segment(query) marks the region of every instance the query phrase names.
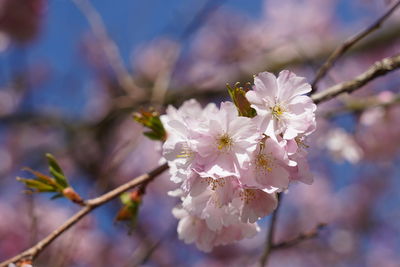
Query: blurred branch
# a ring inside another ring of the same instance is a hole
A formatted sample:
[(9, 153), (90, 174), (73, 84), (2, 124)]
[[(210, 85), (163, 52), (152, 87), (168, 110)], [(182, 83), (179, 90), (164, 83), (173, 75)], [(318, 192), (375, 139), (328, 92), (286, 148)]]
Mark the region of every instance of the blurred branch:
[(127, 70), (124, 65), (117, 46), (108, 36), (106, 28), (100, 15), (88, 0), (72, 0), (82, 13), (87, 19), (95, 35), (99, 41), (109, 62), (109, 63), (116, 75), (118, 82), (122, 89), (124, 89), (127, 94), (131, 96), (135, 96), (135, 98), (139, 98), (143, 97), (144, 92), (140, 87), (136, 85), (131, 74)]
[(188, 24), (179, 37), (182, 40), (188, 37), (196, 31), (210, 15), (211, 14), (217, 10), (217, 8), (221, 6), (226, 0), (208, 0), (204, 5), (201, 10), (197, 13), (189, 24)]
[(168, 164), (163, 164), (150, 172), (137, 177), (130, 181), (118, 187), (113, 190), (106, 193), (99, 197), (86, 201), (84, 207), (74, 215), (58, 228), (51, 233), (35, 245), (27, 250), (12, 258), (0, 263), (0, 267), (7, 267), (11, 263), (15, 263), (25, 259), (33, 260), (38, 257), (43, 250), (49, 245), (58, 237), (88, 214), (98, 207), (106, 203), (120, 195), (122, 193), (132, 188), (141, 184), (146, 183), (150, 181), (168, 169)]
[(26, 197), (27, 207), (27, 214), (31, 221), (30, 224), (30, 238), (29, 245), (33, 245), (35, 244), (37, 240), (38, 230), (38, 224), (36, 210), (36, 203), (35, 199), (32, 194), (28, 194)]
[(142, 258), (140, 262), (141, 263), (137, 265), (139, 266), (141, 266), (143, 265), (150, 259), (153, 254), (160, 246), (163, 240), (161, 239), (159, 240), (151, 246), (148, 250), (144, 252)]
[(283, 249), (291, 247), (296, 245), (306, 240), (311, 239), (318, 236), (318, 235), (322, 229), (326, 227), (326, 224), (324, 223), (319, 223), (315, 228), (308, 232), (302, 233), (301, 233), (297, 236), (294, 238), (290, 240), (280, 242), (272, 245), (272, 248), (273, 250), (278, 249)]
[(381, 27), (381, 26), (400, 5), (400, 0), (398, 0), (388, 11), (379, 18), (371, 25), (360, 32), (354, 36), (348, 39), (342, 44), (338, 47), (333, 52), (326, 61), (317, 72), (316, 76), (311, 84), (312, 88), (312, 93), (315, 93), (317, 90), (317, 84), (326, 74), (333, 66), (336, 61), (347, 51), (358, 42), (373, 32)]
[[(176, 231), (174, 229), (171, 233), (171, 231), (167, 231), (163, 236), (156, 241), (147, 240), (147, 244), (146, 245), (146, 241), (144, 247), (139, 247), (134, 253), (133, 258), (123, 267), (134, 266), (144, 266), (152, 257), (155, 252), (160, 248), (161, 244), (165, 242), (167, 238), (169, 238), (172, 232), (175, 236)], [(149, 239), (148, 236), (147, 239)]]
[(363, 73), (357, 76), (352, 80), (335, 85), (321, 92), (311, 95), (312, 100), (317, 104), (328, 100), (338, 95), (345, 93), (351, 93), (356, 90), (360, 88), (372, 80), (376, 78), (384, 75), (396, 69), (400, 68), (400, 54), (394, 55), (396, 56), (386, 58), (373, 64), (369, 69)]
[(275, 232), (276, 225), (278, 212), (281, 205), (282, 199), (282, 193), (278, 193), (277, 197), (278, 205), (276, 209), (274, 211), (272, 215), (271, 221), (269, 226), (268, 231), (266, 242), (264, 247), (264, 251), (260, 259), (260, 265), (261, 267), (266, 266), (270, 255), (270, 253), (273, 247), (273, 240)]
[(150, 101), (153, 105), (157, 107), (162, 106), (165, 100), (165, 97), (171, 82), (172, 76), (176, 66), (176, 64), (178, 60), (181, 53), (181, 48), (179, 47), (169, 55), (168, 61), (169, 63), (167, 68), (159, 73), (155, 81), (154, 85), (152, 89), (152, 93)]
[(302, 233), (292, 239), (284, 241), (274, 244), (273, 240), (275, 235), (277, 220), (278, 212), (281, 205), (282, 199), (282, 193), (278, 193), (278, 205), (272, 215), (271, 221), (268, 230), (267, 239), (264, 247), (264, 251), (260, 259), (260, 266), (262, 267), (267, 265), (270, 254), (272, 250), (288, 248), (296, 245), (306, 240), (316, 237), (319, 233), (326, 225), (325, 223), (319, 223), (315, 228), (308, 232)]
[[(252, 80), (252, 74), (268, 69), (271, 72), (277, 72), (285, 68), (293, 68), (304, 63), (304, 58), (300, 57), (285, 58), (279, 57), (275, 57), (268, 52), (268, 53), (259, 56), (260, 60), (238, 75), (237, 81), (246, 82)], [(168, 92), (166, 96), (166, 104), (181, 104), (185, 99), (196, 98), (203, 100), (208, 100), (214, 98), (218, 98), (226, 96), (225, 88), (225, 84), (220, 87), (215, 87), (199, 90), (193, 90), (193, 87), (186, 86), (186, 87), (177, 88)], [(393, 25), (393, 26), (381, 31), (379, 37), (380, 38), (370, 38), (361, 43), (350, 51), (353, 54), (362, 53), (372, 48), (381, 47), (394, 42), (399, 38), (400, 25)], [(328, 42), (318, 51), (316, 51), (315, 55), (308, 60), (317, 61), (329, 56), (329, 52), (334, 49)], [(144, 100), (141, 104), (145, 105), (149, 102)], [(268, 66), (266, 68), (266, 62), (268, 62)]]
[(362, 112), (368, 109), (378, 107), (382, 107), (384, 108), (389, 107), (398, 104), (400, 104), (400, 94), (396, 94), (391, 100), (387, 101), (381, 101), (376, 97), (375, 97), (364, 99), (347, 101), (343, 106), (337, 109), (332, 110), (325, 113), (322, 116), (328, 119), (339, 115), (355, 112)]
[[(325, 102), (325, 101), (329, 100), (337, 95), (344, 93), (350, 93), (360, 88), (369, 82), (394, 70), (400, 68), (400, 54), (387, 58), (377, 62), (371, 66), (363, 73), (357, 76), (352, 80), (335, 85), (327, 89), (322, 92), (312, 94), (311, 97), (315, 103)], [(179, 104), (184, 100), (191, 98), (205, 99), (216, 98), (221, 97), (226, 95), (225, 91), (210, 89), (211, 90), (196, 91), (192, 91), (188, 90), (184, 91), (171, 91), (167, 96), (166, 103), (170, 103)]]

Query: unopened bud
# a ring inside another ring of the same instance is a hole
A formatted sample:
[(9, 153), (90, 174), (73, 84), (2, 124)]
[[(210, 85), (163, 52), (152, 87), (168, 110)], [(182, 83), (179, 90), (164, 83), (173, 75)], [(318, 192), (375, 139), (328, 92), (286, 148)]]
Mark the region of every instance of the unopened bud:
[(138, 191), (134, 191), (130, 193), (130, 199), (134, 202), (140, 202), (141, 200), (141, 193), (137, 190)]
[(83, 204), (83, 200), (82, 199), (71, 187), (68, 187), (64, 189), (63, 192), (62, 192), (65, 197), (77, 204), (81, 205)]
[(129, 220), (131, 218), (132, 214), (131, 210), (126, 206), (124, 206), (118, 213), (116, 217), (117, 222), (118, 221)]

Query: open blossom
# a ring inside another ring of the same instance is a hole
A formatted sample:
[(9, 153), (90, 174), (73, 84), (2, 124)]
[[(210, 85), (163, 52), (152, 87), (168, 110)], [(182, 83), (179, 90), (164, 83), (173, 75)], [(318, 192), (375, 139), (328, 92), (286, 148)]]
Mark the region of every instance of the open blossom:
[(313, 183), (313, 176), (310, 170), (307, 158), (307, 151), (303, 149), (299, 148), (297, 153), (290, 155), (289, 156), (290, 161), (295, 162), (295, 166), (290, 166), (288, 169), (290, 176), (290, 181), (299, 181), (309, 185)]
[(277, 206), (277, 201), (276, 194), (272, 194), (259, 189), (243, 189), (240, 193), (238, 199), (233, 199), (233, 205), (238, 202), (240, 209), (240, 218), (242, 222), (246, 222), (253, 223), (271, 213)]
[(160, 117), (161, 120), (169, 136), (163, 146), (163, 156), (168, 161), (170, 168), (171, 180), (177, 183), (181, 182), (189, 175), (191, 170), (190, 167), (196, 155), (194, 146), (199, 135), (200, 135), (199, 130), (202, 124), (206, 123), (212, 115), (216, 113), (218, 109), (215, 104), (209, 104), (203, 110), (198, 102), (192, 99), (185, 102), (183, 104), (178, 110), (171, 106), (168, 107), (167, 114)]
[(285, 190), (289, 184), (289, 173), (287, 169), (289, 165), (289, 158), (283, 146), (271, 138), (268, 138), (261, 143), (260, 143), (250, 162), (248, 164), (247, 168), (242, 170), (242, 177), (241, 179), (243, 183), (252, 188), (261, 188), (271, 193), (277, 191)]
[(209, 178), (207, 179), (197, 176), (190, 191), (186, 191), (189, 193), (183, 200), (183, 207), (187, 209), (190, 213), (205, 220), (209, 228), (213, 230), (218, 230), (223, 226), (227, 226), (236, 222), (238, 216), (242, 222), (248, 222), (253, 223), (272, 212), (277, 207), (277, 202), (275, 194), (256, 188), (250, 188), (244, 185), (236, 177), (231, 177), (216, 179)]
[(204, 220), (196, 216), (192, 215), (182, 208), (178, 207), (173, 209), (173, 213), (176, 218), (180, 220), (178, 224), (178, 234), (180, 239), (184, 240), (186, 244), (195, 243), (198, 249), (207, 252), (211, 251), (214, 246), (229, 244), (242, 239), (254, 237), (259, 230), (259, 228), (256, 223), (245, 223), (239, 222), (222, 227), (217, 231), (210, 230)]
[(246, 97), (257, 112), (260, 123), (260, 128), (267, 136), (274, 137), (282, 133), (284, 139), (293, 139), (299, 134), (309, 132), (316, 127), (309, 127), (315, 124), (315, 117), (314, 112), (317, 106), (312, 102), (311, 98), (305, 95), (311, 91), (311, 86), (305, 82), (305, 79), (297, 76), (290, 71), (284, 70), (279, 73), (278, 79), (272, 74), (267, 72), (263, 72), (255, 76), (253, 89), (246, 93)]
[(216, 195), (214, 195), (209, 192), (205, 192), (197, 197), (192, 197), (188, 196), (184, 199), (183, 203), (183, 207), (192, 215), (202, 219), (206, 224), (208, 229), (212, 231), (219, 231), (223, 228), (237, 223), (239, 215), (239, 210), (232, 206), (228, 203), (227, 205), (220, 205), (217, 200), (212, 197)]
[(224, 177), (232, 175), (239, 176), (239, 170), (246, 162), (250, 161), (251, 155), (255, 150), (261, 135), (258, 131), (257, 127), (251, 119), (246, 117), (238, 117), (236, 108), (232, 102), (225, 102), (221, 104), (220, 111), (213, 115), (208, 124), (206, 129), (198, 140), (197, 147), (197, 151), (201, 157), (197, 170), (201, 176), (217, 178)]

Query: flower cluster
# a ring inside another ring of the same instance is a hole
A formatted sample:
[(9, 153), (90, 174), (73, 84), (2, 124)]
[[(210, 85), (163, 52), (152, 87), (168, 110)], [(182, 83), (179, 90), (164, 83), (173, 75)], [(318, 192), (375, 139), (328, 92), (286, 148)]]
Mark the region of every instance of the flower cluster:
[(263, 72), (255, 76), (253, 89), (243, 95), (248, 107), (255, 110), (257, 114), (252, 117), (239, 116), (242, 112), (238, 111), (239, 106), (229, 102), (222, 102), (219, 109), (215, 104), (208, 104), (204, 109), (194, 100), (186, 101), (178, 110), (170, 106), (161, 118), (167, 133), (167, 138), (163, 146), (163, 156), (168, 161), (172, 181), (181, 186), (170, 194), (181, 198), (182, 203), (173, 210), (173, 214), (179, 219), (178, 231), (179, 237), (187, 243), (195, 243), (200, 250), (209, 251), (215, 246), (227, 244), (245, 238), (253, 237), (259, 230), (256, 221), (270, 213), (277, 207), (277, 193), (286, 190), (291, 181), (296, 180), (309, 184), (313, 181), (307, 164), (304, 138), (315, 130), (315, 114), (316, 106), (306, 94), (312, 89), (305, 80), (288, 71), (282, 71), (277, 79), (272, 73)]

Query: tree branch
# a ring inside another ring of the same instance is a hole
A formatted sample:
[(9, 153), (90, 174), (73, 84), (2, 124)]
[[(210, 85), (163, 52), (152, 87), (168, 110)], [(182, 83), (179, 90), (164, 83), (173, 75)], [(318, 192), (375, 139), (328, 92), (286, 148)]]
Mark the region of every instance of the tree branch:
[(363, 99), (347, 101), (344, 105), (339, 108), (332, 110), (322, 114), (322, 117), (329, 119), (333, 117), (339, 116), (344, 114), (353, 113), (359, 113), (371, 108), (380, 107), (386, 108), (392, 106), (399, 104), (400, 104), (400, 94), (395, 94), (397, 95), (394, 95), (392, 100), (386, 101), (379, 100), (376, 96), (371, 98), (363, 98)]
[(144, 92), (134, 81), (132, 76), (125, 67), (118, 48), (114, 41), (111, 40), (108, 35), (104, 24), (101, 16), (88, 0), (72, 0), (77, 7), (86, 18), (95, 36), (98, 40), (100, 45), (103, 50), (106, 57), (110, 65), (116, 76), (118, 82), (121, 87), (128, 95), (133, 96), (137, 98), (143, 97)]
[(357, 76), (352, 80), (335, 85), (327, 89), (322, 92), (316, 93), (311, 96), (312, 100), (317, 104), (329, 100), (334, 97), (343, 93), (350, 93), (360, 88), (372, 80), (376, 78), (384, 75), (396, 69), (400, 68), (400, 54), (394, 55), (396, 56), (386, 58), (373, 64), (368, 70), (361, 74)]
[(282, 193), (278, 193), (277, 199), (278, 201), (278, 205), (276, 209), (274, 211), (272, 215), (271, 221), (269, 226), (268, 231), (267, 237), (264, 249), (264, 251), (260, 259), (260, 265), (261, 267), (266, 266), (269, 258), (269, 256), (273, 246), (273, 241), (276, 225), (278, 212), (281, 205), (282, 199)]
[(86, 201), (84, 207), (76, 213), (63, 224), (39, 242), (32, 247), (14, 257), (0, 263), (0, 267), (7, 267), (11, 263), (15, 263), (25, 259), (33, 260), (38, 257), (43, 250), (49, 245), (58, 237), (67, 230), (74, 225), (89, 213), (98, 207), (106, 203), (120, 195), (122, 193), (134, 187), (139, 185), (150, 181), (168, 169), (167, 163), (166, 163), (154, 169), (150, 172), (137, 177), (130, 181), (118, 187), (113, 190), (106, 193), (99, 197)]
[(290, 240), (280, 242), (280, 243), (273, 244), (272, 247), (273, 250), (278, 249), (283, 249), (291, 247), (296, 245), (302, 242), (303, 241), (316, 237), (322, 229), (326, 227), (326, 224), (324, 223), (319, 223), (315, 228), (310, 231), (305, 233), (301, 233), (296, 237)]
[(345, 42), (335, 49), (333, 53), (329, 57), (326, 61), (317, 72), (316, 76), (311, 84), (312, 86), (312, 93), (315, 93), (317, 89), (317, 84), (326, 74), (333, 66), (334, 64), (342, 55), (359, 41), (382, 26), (385, 20), (389, 18), (392, 13), (400, 6), (400, 0), (398, 0), (388, 11), (379, 18), (371, 25), (363, 30), (359, 33), (345, 41)]

